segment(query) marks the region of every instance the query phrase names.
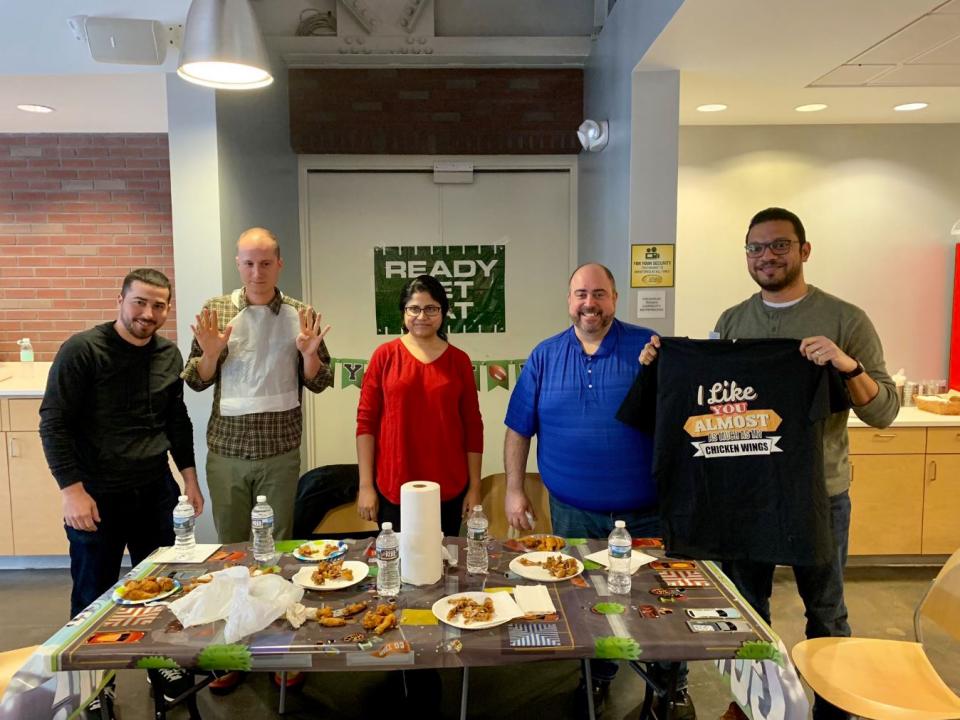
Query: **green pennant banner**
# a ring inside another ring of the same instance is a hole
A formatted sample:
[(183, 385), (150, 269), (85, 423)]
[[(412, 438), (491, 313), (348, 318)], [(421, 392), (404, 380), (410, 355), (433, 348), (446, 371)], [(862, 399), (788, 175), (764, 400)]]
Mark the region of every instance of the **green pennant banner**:
[(338, 359), (337, 362), (340, 367), (341, 388), (352, 386), (361, 387), (363, 376), (367, 361), (366, 359)]
[(510, 360), (490, 360), (483, 363), (486, 369), (487, 387), (488, 391), (498, 387), (509, 391), (510, 384), (508, 369), (510, 364)]
[[(478, 392), (489, 391), (499, 388), (509, 391), (511, 386), (511, 373), (515, 384), (527, 359), (505, 359), (498, 360), (472, 361), (475, 384)], [(330, 363), (335, 379), (338, 375), (340, 379), (339, 386), (342, 390), (352, 386), (361, 387), (364, 374), (369, 361), (364, 358), (331, 358)]]

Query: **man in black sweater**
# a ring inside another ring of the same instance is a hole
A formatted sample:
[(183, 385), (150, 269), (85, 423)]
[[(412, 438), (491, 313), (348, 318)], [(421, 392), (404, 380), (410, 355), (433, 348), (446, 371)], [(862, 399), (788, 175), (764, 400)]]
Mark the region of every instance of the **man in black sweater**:
[(166, 321), (173, 295), (168, 277), (153, 269), (135, 269), (125, 277), (118, 301), (118, 319), (72, 336), (61, 347), (53, 362), (40, 410), (40, 432), (47, 463), (61, 489), (66, 533), (70, 544), (72, 580), (71, 613), (74, 617), (118, 580), (124, 547), (128, 548), (134, 566), (157, 548), (173, 544), (172, 512), (180, 491), (170, 471), (166, 454), (169, 450), (183, 477), (186, 494), (198, 515), (204, 504), (195, 469), (192, 425), (183, 402), (182, 357), (175, 343), (154, 334)]

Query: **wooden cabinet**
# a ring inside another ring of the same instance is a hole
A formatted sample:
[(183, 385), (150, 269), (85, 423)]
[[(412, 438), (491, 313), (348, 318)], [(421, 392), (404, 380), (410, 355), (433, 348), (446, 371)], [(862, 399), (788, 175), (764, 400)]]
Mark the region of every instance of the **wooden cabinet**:
[[(0, 452), (0, 555), (10, 555), (14, 553), (13, 542), (11, 503), (9, 485), (9, 476), (6, 452)], [(4, 449), (7, 445), (7, 432), (0, 432), (0, 438), (3, 442)]]
[(922, 550), (923, 554), (950, 554), (960, 546), (960, 428), (929, 428), (924, 483), (925, 500), (923, 521)]
[(960, 546), (960, 427), (913, 427), (881, 429), (850, 428), (851, 500), (853, 505), (850, 533), (850, 555), (949, 555)]
[(921, 529), (923, 514), (923, 480), (926, 433), (925, 428), (890, 428), (883, 430), (868, 428), (854, 428), (849, 431), (850, 446), (851, 488), (850, 493), (853, 510), (851, 519), (849, 552), (853, 555), (921, 554)]
[[(64, 555), (68, 553), (68, 544), (63, 526), (60, 491), (47, 466), (40, 439), (38, 426), (40, 398), (11, 398), (2, 400), (0, 414), (5, 418), (4, 449), (2, 460), (6, 475), (0, 470), (0, 504), (6, 498), (7, 516), (0, 507), (0, 554), (33, 555)], [(6, 545), (4, 530), (9, 532), (10, 544)]]

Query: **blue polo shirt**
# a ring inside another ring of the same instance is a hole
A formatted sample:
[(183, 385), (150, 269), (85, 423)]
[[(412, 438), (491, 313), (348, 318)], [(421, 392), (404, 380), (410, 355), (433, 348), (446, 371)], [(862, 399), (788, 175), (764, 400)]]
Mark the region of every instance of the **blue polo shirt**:
[(634, 511), (657, 507), (657, 494), (651, 475), (653, 438), (618, 421), (615, 416), (640, 368), (638, 356), (654, 331), (615, 320), (596, 353), (591, 356), (584, 352), (572, 327), (542, 342), (535, 347), (523, 368), (509, 401), (505, 423), (511, 429), (528, 438), (536, 435), (538, 440), (537, 456), (540, 474), (549, 492), (562, 502), (581, 509), (601, 512)]

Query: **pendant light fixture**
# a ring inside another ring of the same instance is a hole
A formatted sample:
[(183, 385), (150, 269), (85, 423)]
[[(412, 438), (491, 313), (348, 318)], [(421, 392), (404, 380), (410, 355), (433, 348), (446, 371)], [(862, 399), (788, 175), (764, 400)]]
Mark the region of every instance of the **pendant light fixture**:
[(245, 90), (263, 87), (273, 82), (265, 45), (254, 13), (248, 0), (192, 0), (185, 22), (178, 75), (189, 82), (213, 88)]

